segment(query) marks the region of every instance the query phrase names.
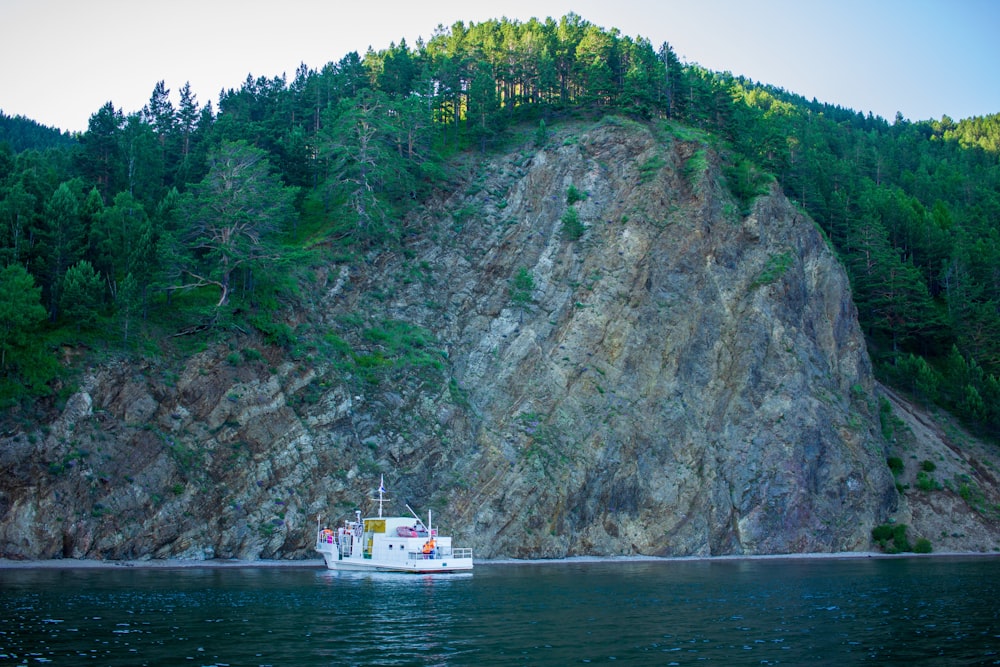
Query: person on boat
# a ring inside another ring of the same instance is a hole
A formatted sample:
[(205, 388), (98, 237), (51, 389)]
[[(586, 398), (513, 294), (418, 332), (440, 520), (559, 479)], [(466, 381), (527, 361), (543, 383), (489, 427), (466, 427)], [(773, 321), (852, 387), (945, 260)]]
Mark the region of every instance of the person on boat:
[(427, 556), (433, 557), (436, 546), (435, 541), (432, 537), (423, 547), (423, 554)]

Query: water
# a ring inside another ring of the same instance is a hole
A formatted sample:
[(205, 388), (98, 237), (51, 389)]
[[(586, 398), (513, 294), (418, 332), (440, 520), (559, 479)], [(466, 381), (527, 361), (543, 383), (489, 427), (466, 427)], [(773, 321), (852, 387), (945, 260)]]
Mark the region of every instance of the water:
[(914, 558), (898, 559), (576, 562), (477, 566), (474, 574), (427, 576), (330, 572), (319, 568), (132, 568), (57, 570), (0, 570), (0, 664), (119, 665), (562, 665), (617, 662), (631, 665), (1000, 664), (1000, 558)]

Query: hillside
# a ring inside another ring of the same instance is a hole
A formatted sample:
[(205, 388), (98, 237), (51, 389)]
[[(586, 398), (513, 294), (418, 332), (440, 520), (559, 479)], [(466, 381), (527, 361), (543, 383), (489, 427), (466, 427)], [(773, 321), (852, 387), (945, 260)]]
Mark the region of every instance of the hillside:
[[(555, 20), (460, 22), (437, 31), (428, 42), (348, 54), (317, 69), (301, 64), (293, 78), (248, 75), (241, 86), (220, 92), (217, 105), (197, 99), (188, 82), (172, 93), (161, 79), (143, 109), (126, 113), (109, 102), (91, 116), (87, 131), (62, 145), (37, 135), (17, 151), (0, 140), (0, 423), (17, 420), (46, 396), (64, 400), (81, 368), (64, 362), (67, 349), (84, 364), (88, 348), (132, 359), (171, 354), (174, 333), (196, 334), (193, 345), (208, 344), (232, 330), (257, 334), (295, 357), (312, 337), (287, 310), (309, 308), (302, 291), (319, 264), (354, 264), (408, 250), (414, 237), (429, 234), (428, 200), (459, 182), (452, 171), (471, 156), (503, 151), (529, 126), (544, 141), (547, 122), (620, 115), (639, 122), (666, 123), (713, 148), (735, 210), (747, 215), (754, 199), (776, 185), (794, 206), (814, 220), (846, 269), (858, 318), (877, 378), (955, 416), (970, 432), (995, 441), (1000, 437), (1000, 240), (994, 225), (1000, 215), (999, 117), (891, 122), (729, 74), (681, 63), (672, 47), (597, 26), (572, 13)], [(531, 275), (519, 273), (518, 299), (525, 299)], [(788, 257), (778, 254), (773, 270), (785, 270)], [(460, 208), (443, 214), (460, 218), (476, 206)], [(31, 121), (12, 119), (27, 132)], [(640, 176), (656, 171), (650, 161)]]
[(897, 421), (889, 452), (903, 460), (904, 468), (896, 480), (905, 490), (897, 520), (912, 526), (914, 533), (930, 539), (936, 550), (965, 553), (996, 552), (1000, 547), (1000, 484), (997, 479), (1000, 468), (1000, 454), (994, 444), (984, 443), (968, 433), (946, 412), (917, 405), (883, 385), (879, 390), (892, 407), (892, 413)]
[[(988, 504), (996, 502), (995, 456), (952, 453), (956, 436), (929, 440), (900, 400), (894, 404), (913, 434), (912, 444), (885, 442), (879, 420), (879, 396), (843, 269), (813, 223), (774, 189), (745, 209), (730, 193), (717, 155), (698, 134), (672, 124), (609, 119), (560, 125), (540, 146), (527, 134), (509, 152), (470, 158), (462, 181), (411, 214), (422, 230), (396, 251), (371, 252), (363, 262), (335, 261), (315, 269), (305, 306), (287, 314), (284, 324), (309, 334), (292, 353), (239, 329), (181, 360), (106, 361), (89, 367), (77, 391), (44, 424), (23, 423), (4, 434), (0, 456), (0, 556), (11, 558), (308, 558), (317, 515), (343, 517), (384, 477), (393, 497), (422, 510), (431, 507), (447, 529), (486, 558), (591, 555), (711, 555), (872, 550), (871, 528), (892, 520), (912, 525), (911, 538), (927, 537), (937, 549), (996, 549), (997, 524), (957, 490), (899, 494), (886, 460), (900, 446), (909, 458), (938, 460), (940, 480), (968, 473)], [(953, 537), (941, 524), (959, 514), (963, 523)]]
[(31, 149), (42, 150), (49, 148), (67, 148), (75, 144), (76, 140), (68, 133), (57, 129), (44, 126), (30, 119), (20, 116), (10, 117), (0, 109), (0, 151), (6, 145), (14, 153)]

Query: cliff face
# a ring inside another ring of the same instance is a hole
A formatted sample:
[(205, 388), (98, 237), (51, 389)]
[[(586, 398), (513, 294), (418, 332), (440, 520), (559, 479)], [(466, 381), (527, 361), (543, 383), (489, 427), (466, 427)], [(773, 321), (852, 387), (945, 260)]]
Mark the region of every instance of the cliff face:
[(364, 264), (324, 266), (307, 289), (314, 303), (288, 322), (317, 341), (290, 354), (244, 337), (194, 353), (179, 370), (163, 362), (95, 366), (52, 422), (4, 434), (0, 459), (0, 557), (309, 558), (317, 513), (334, 520), (370, 496), (383, 472), (392, 498), (418, 509), (433, 508), (443, 527), (480, 557), (554, 557), (589, 554), (718, 555), (870, 549), (870, 530), (897, 510), (898, 498), (879, 431), (874, 382), (844, 273), (813, 224), (777, 192), (758, 198), (746, 215), (728, 193), (714, 152), (679, 131), (610, 120), (598, 124), (563, 127), (542, 149), (530, 144), (470, 166), (468, 182), (408, 221), (417, 233), (401, 252), (379, 254)]

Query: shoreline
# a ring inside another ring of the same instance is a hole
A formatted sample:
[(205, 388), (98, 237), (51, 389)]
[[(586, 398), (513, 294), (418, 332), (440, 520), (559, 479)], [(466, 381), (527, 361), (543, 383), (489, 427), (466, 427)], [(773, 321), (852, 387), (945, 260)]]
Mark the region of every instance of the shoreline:
[[(941, 558), (989, 558), (1000, 557), (999, 552), (936, 552), (921, 554), (911, 552), (892, 554), (877, 552), (822, 552), (818, 553), (661, 557), (649, 556), (585, 556), (550, 559), (503, 559), (477, 560), (476, 565), (539, 565), (608, 563), (695, 562), (721, 562), (775, 560), (843, 560), (866, 559)], [(320, 559), (287, 560), (189, 559), (106, 560), (84, 559), (15, 560), (0, 558), (0, 570), (41, 569), (65, 570), (78, 569), (116, 569), (125, 568), (148, 569), (188, 569), (193, 568), (216, 569), (248, 568), (297, 569), (312, 568), (325, 569), (324, 561)]]

